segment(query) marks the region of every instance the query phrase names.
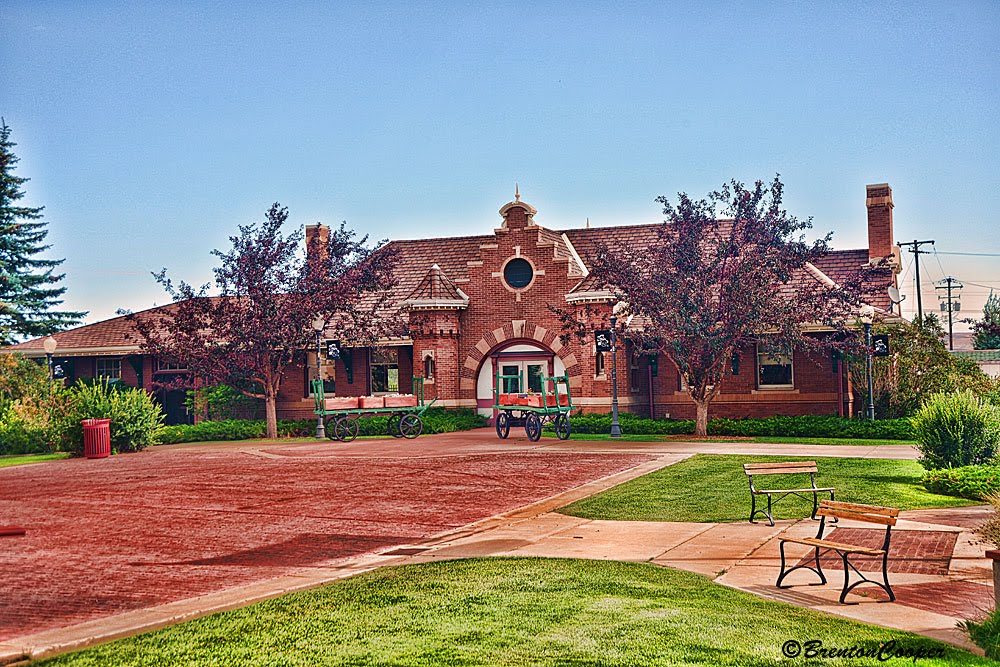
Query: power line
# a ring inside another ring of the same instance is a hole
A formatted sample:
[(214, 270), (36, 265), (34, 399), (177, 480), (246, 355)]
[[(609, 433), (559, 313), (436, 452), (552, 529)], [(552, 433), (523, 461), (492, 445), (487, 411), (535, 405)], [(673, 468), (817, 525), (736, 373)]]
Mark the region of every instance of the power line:
[(1000, 257), (1000, 253), (986, 253), (964, 252), (955, 252), (939, 251), (935, 251), (936, 253), (946, 255), (971, 256), (994, 257)]

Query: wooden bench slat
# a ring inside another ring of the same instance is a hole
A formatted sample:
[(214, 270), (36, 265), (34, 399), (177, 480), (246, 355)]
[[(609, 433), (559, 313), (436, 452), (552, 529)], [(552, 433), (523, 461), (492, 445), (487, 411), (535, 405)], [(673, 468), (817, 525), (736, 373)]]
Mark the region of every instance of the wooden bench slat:
[(799, 461), (795, 462), (783, 462), (761, 463), (747, 463), (743, 464), (744, 470), (771, 469), (776, 469), (792, 467), (792, 468), (803, 467), (816, 467), (817, 463), (814, 461)]
[(784, 474), (782, 475), (803, 474), (817, 474), (819, 470), (809, 469), (783, 469), (785, 470), (773, 471), (747, 471), (746, 474), (750, 477), (761, 477), (771, 475)]
[(821, 507), (826, 507), (832, 509), (854, 511), (858, 511), (871, 514), (883, 514), (887, 516), (898, 516), (900, 510), (897, 508), (869, 505), (840, 501), (823, 500), (820, 504)]
[(782, 542), (789, 542), (817, 546), (821, 548), (829, 548), (851, 553), (859, 553), (867, 555), (878, 556), (885, 554), (885, 550), (857, 546), (828, 540), (813, 538), (782, 538)]
[(821, 508), (817, 511), (816, 515), (820, 517), (826, 516), (826, 517), (878, 524), (888, 526), (895, 526), (898, 518), (879, 514), (868, 514), (857, 512), (840, 511), (827, 508)]

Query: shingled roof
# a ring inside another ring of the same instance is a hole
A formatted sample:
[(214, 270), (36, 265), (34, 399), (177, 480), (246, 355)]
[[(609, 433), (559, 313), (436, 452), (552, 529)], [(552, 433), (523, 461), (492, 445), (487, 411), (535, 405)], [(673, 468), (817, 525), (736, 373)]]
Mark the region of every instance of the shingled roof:
[[(110, 319), (53, 334), (58, 346), (57, 355), (71, 355), (76, 353), (120, 355), (130, 353), (137, 353), (141, 350), (138, 342), (139, 336), (135, 326), (124, 315)], [(4, 348), (3, 351), (21, 352), (27, 356), (44, 356), (44, 338), (39, 338)], [(157, 312), (174, 305), (169, 304), (136, 313), (137, 318), (148, 317)]]
[(469, 298), (442, 270), (436, 262), (431, 267), (417, 286), (407, 297), (402, 305), (414, 309), (441, 308), (464, 308), (468, 306)]
[[(494, 245), (496, 236), (484, 235), (393, 241), (386, 246), (397, 254), (393, 271), (396, 283), (392, 290), (391, 301), (398, 306), (416, 305), (462, 308), (468, 305), (468, 297), (456, 284), (469, 280), (468, 262), (480, 259), (480, 245)], [(552, 247), (555, 259), (567, 262), (568, 275), (581, 277), (570, 293), (578, 296), (603, 290), (588, 273), (600, 246), (639, 251), (656, 243), (663, 223), (555, 230), (532, 224), (530, 228), (537, 228), (539, 245)], [(139, 352), (134, 326), (124, 317), (119, 317), (55, 334), (60, 353), (122, 354)], [(868, 263), (868, 249), (833, 251), (815, 262), (815, 268), (834, 282), (846, 281), (848, 276)], [(4, 348), (32, 355), (43, 355), (43, 338)], [(872, 290), (871, 305), (886, 312), (891, 306), (884, 288)], [(803, 271), (795, 280), (821, 280), (813, 273)], [(141, 318), (170, 305), (137, 313)]]

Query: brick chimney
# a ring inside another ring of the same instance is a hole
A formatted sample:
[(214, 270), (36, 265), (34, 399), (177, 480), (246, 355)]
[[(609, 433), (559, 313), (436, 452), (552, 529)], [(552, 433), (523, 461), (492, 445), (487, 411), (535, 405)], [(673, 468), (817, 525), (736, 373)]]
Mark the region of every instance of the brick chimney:
[(870, 184), (866, 186), (867, 195), (866, 200), (868, 219), (869, 261), (874, 262), (889, 256), (897, 269), (900, 265), (898, 247), (894, 244), (892, 211), (894, 206), (891, 187), (886, 183), (880, 184)]
[(307, 256), (310, 256), (313, 252), (318, 251), (322, 253), (322, 256), (326, 256), (328, 252), (328, 244), (330, 237), (330, 227), (318, 223), (315, 225), (306, 225), (305, 230), (305, 239)]

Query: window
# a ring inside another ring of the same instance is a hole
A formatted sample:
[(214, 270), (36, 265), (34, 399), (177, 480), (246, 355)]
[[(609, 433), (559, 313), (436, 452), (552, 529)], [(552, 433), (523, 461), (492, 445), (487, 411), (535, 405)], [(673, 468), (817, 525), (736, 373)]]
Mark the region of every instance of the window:
[(433, 382), (435, 370), (435, 363), (433, 355), (427, 354), (424, 359), (424, 376), (425, 382)]
[(503, 270), (504, 279), (509, 286), (515, 289), (522, 289), (526, 287), (531, 283), (534, 273), (532, 266), (528, 261), (522, 258), (514, 258), (507, 263)]
[(600, 377), (606, 375), (605, 361), (605, 357), (606, 353), (602, 351), (595, 351), (595, 376)]
[(370, 366), (371, 388), (371, 394), (399, 392), (398, 348), (394, 347), (385, 348), (377, 347), (370, 350)]
[[(321, 358), (322, 368), (323, 390), (324, 396), (332, 396), (336, 394), (335, 370), (335, 362), (324, 355)], [(313, 397), (312, 385), (312, 381), (316, 379), (317, 373), (316, 352), (308, 352), (306, 355), (307, 380), (306, 385), (306, 397)]]
[(770, 354), (758, 348), (757, 356), (758, 360), (758, 388), (762, 389), (777, 388), (793, 388), (793, 368), (791, 356), (778, 353)]
[(635, 393), (639, 392), (640, 383), (639, 356), (633, 353), (630, 357), (630, 392)]
[(121, 380), (121, 358), (97, 358), (96, 363), (95, 376), (98, 378), (104, 378), (110, 381), (116, 382)]
[(171, 363), (157, 358), (156, 363), (156, 372), (174, 372), (187, 370), (186, 365), (179, 363)]

